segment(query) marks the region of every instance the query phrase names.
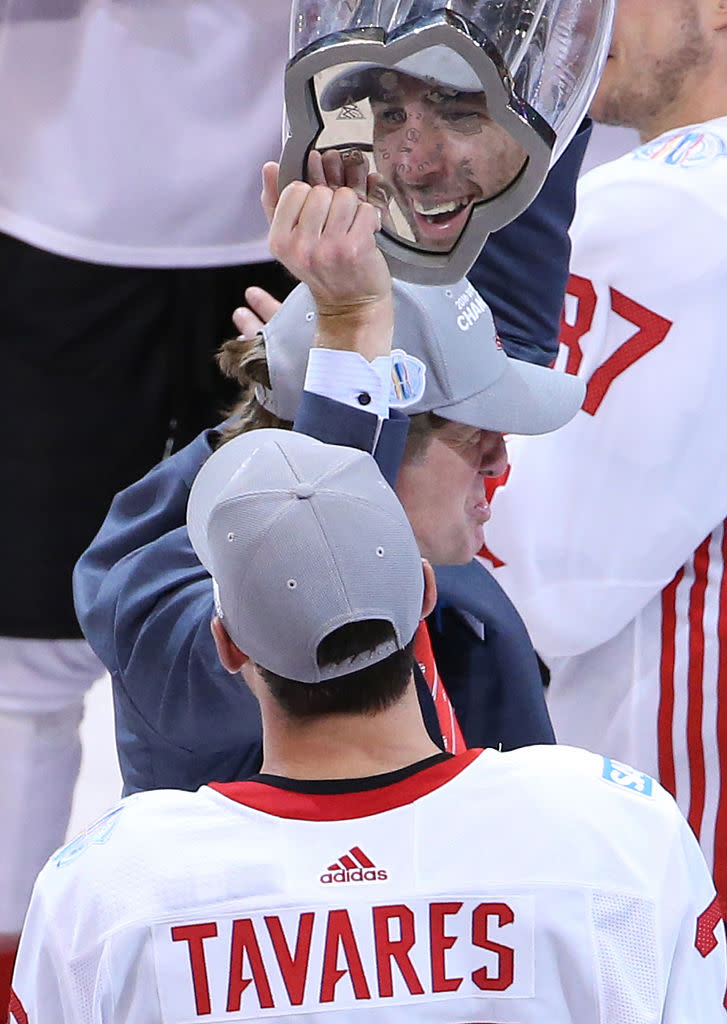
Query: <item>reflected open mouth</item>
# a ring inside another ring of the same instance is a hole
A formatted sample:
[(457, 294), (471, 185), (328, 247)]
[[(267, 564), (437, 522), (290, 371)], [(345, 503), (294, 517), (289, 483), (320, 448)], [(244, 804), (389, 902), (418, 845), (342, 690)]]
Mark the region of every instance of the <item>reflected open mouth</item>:
[(418, 200), (412, 200), (412, 206), (416, 214), (432, 224), (445, 223), (471, 205), (474, 200), (470, 197), (460, 200), (452, 200), (436, 203), (424, 203)]
[(458, 197), (450, 199), (434, 198), (425, 200), (409, 196), (410, 221), (416, 237), (419, 242), (438, 249), (449, 249), (458, 239), (467, 224), (472, 208), (477, 200), (475, 196)]

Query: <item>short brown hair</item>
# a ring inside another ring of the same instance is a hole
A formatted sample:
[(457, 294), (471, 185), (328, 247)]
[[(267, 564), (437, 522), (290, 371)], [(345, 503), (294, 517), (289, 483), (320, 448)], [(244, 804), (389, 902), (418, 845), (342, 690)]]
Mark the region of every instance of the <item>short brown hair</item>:
[[(306, 719), (339, 713), (369, 714), (384, 710), (398, 701), (404, 694), (412, 673), (414, 637), (408, 644), (379, 661), (349, 672), (327, 682), (310, 684), (287, 679), (259, 666), (259, 670), (273, 697), (289, 716), (296, 719)], [(319, 666), (355, 664), (357, 658), (393, 637), (393, 626), (384, 620), (366, 620), (347, 624), (334, 631), (320, 643), (317, 654)]]
[(292, 422), (282, 420), (266, 410), (256, 397), (255, 389), (258, 384), (270, 389), (270, 379), (263, 335), (259, 333), (251, 338), (238, 338), (227, 341), (221, 346), (216, 358), (222, 373), (240, 384), (241, 392), (237, 402), (225, 415), (231, 421), (222, 428), (218, 446), (245, 432), (257, 429), (271, 428), (292, 429)]
[[(221, 347), (217, 355), (217, 362), (225, 376), (237, 381), (242, 389), (238, 402), (226, 414), (231, 421), (222, 430), (219, 444), (223, 444), (240, 434), (256, 429), (275, 427), (285, 429), (292, 429), (292, 422), (280, 419), (265, 409), (258, 400), (255, 393), (255, 386), (259, 384), (269, 389), (271, 384), (263, 334), (258, 333), (252, 338), (239, 338), (226, 341)], [(404, 456), (405, 461), (414, 462), (424, 457), (429, 444), (434, 435), (448, 425), (449, 421), (432, 412), (413, 414), (409, 419), (409, 429)]]

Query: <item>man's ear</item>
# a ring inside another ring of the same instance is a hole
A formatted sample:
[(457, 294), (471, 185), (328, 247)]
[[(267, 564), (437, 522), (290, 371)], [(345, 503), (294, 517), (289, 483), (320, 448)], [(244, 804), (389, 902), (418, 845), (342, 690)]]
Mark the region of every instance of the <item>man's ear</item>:
[(717, 31), (727, 29), (727, 0), (714, 0), (713, 6), (712, 23), (712, 28)]
[(437, 600), (437, 588), (435, 574), (431, 565), (427, 559), (421, 558), (424, 578), (424, 592), (421, 618), (424, 619), (433, 611)]
[(211, 631), (214, 638), (219, 659), (224, 668), (231, 674), (239, 673), (242, 667), (248, 660), (248, 656), (241, 651), (230, 637), (219, 617), (215, 616), (211, 621)]

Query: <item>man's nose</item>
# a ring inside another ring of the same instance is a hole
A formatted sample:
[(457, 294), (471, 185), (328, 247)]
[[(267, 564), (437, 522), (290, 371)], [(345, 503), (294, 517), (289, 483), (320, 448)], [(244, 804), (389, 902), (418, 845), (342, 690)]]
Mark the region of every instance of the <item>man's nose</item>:
[(446, 167), (445, 140), (443, 134), (438, 128), (423, 121), (409, 118), (399, 147), (398, 158), (400, 176), (409, 184), (426, 186), (433, 177), (441, 176)]
[(481, 471), (486, 477), (498, 477), (505, 473), (508, 465), (508, 459), (505, 441), (502, 435), (496, 444), (487, 451), (482, 460)]

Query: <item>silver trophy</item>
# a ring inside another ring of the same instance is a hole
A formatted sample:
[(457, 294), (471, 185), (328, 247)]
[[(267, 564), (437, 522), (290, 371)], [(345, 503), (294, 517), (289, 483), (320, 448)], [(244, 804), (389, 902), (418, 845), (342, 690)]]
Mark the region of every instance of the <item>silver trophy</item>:
[(609, 47), (616, 0), (332, 0), (297, 0), (292, 9), (290, 59), (286, 72), (286, 106), (288, 133), (281, 160), (281, 185), (305, 177), (311, 152), (338, 154), (345, 167), (355, 164), (359, 175), (377, 174), (383, 225), (379, 243), (395, 278), (426, 284), (450, 284), (467, 274), (489, 233), (507, 224), (528, 206), (541, 187), (549, 169), (572, 138), (593, 97)]

